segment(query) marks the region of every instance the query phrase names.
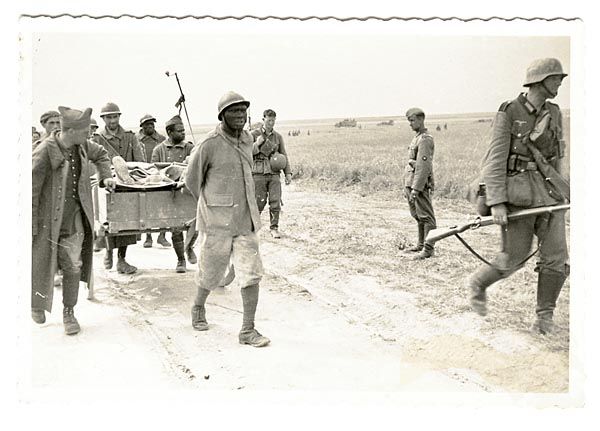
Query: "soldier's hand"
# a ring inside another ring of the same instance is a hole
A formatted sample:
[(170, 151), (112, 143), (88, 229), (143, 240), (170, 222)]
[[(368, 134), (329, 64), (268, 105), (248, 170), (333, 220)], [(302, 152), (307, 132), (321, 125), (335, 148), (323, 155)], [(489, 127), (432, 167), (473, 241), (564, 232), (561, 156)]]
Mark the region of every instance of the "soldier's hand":
[(285, 174), (285, 184), (288, 185), (291, 183), (292, 179), (292, 175), (290, 174)]
[(500, 225), (506, 225), (508, 222), (508, 212), (505, 204), (498, 204), (493, 206), (492, 205), (491, 212), (494, 223)]
[(265, 141), (264, 137), (261, 134), (257, 139), (255, 143), (256, 143), (257, 147), (260, 147)]
[(116, 181), (112, 178), (107, 178), (103, 180), (103, 183), (105, 187), (109, 192), (113, 192), (115, 190), (116, 186)]
[(409, 200), (412, 204), (417, 197), (419, 193), (420, 192), (414, 189), (411, 189), (410, 196), (409, 195)]

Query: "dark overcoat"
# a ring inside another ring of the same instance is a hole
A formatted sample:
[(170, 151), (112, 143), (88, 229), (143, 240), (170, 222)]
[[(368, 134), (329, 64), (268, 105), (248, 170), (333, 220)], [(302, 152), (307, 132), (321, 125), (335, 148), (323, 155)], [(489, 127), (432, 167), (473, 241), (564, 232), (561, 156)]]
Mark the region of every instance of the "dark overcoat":
[[(64, 195), (67, 185), (67, 176), (70, 171), (69, 161), (64, 156), (53, 133), (36, 147), (32, 156), (32, 307), (51, 311), (53, 295), (53, 282), (57, 267), (57, 248), (64, 207)], [(94, 164), (98, 173), (99, 184), (103, 187), (103, 180), (112, 177), (107, 151), (103, 146), (89, 140), (79, 147), (82, 168), (78, 186), (85, 233), (81, 257), (82, 261), (81, 281), (89, 283), (92, 275), (93, 245), (93, 210), (90, 177), (94, 172), (89, 162)]]

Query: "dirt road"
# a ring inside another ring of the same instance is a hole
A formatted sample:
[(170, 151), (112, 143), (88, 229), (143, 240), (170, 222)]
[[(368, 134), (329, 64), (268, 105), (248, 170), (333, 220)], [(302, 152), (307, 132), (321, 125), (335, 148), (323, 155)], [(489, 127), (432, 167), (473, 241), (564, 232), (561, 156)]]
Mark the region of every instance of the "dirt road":
[[(237, 337), (242, 317), (241, 297), (236, 283), (209, 296), (207, 309), (210, 331), (194, 332), (190, 324), (190, 308), (195, 290), (193, 279), (196, 268), (189, 264), (187, 274), (175, 274), (175, 251), (155, 245), (151, 250), (138, 245), (129, 248), (127, 259), (141, 269), (131, 277), (102, 269), (102, 252), (95, 253), (95, 301), (86, 301), (84, 289), (76, 312), (83, 329), (79, 336), (63, 336), (58, 293), (54, 311), (45, 325), (32, 327), (33, 362), (31, 385), (37, 391), (92, 385), (109, 397), (116, 385), (126, 390), (177, 388), (225, 390), (291, 390), (542, 392), (563, 392), (568, 390), (568, 351), (556, 348), (557, 341), (540, 338), (525, 331), (495, 325), (494, 316), (484, 319), (468, 311), (460, 285), (442, 270), (449, 256), (458, 255), (456, 249), (439, 250), (437, 258), (428, 260), (416, 275), (409, 270), (413, 266), (394, 245), (406, 239), (397, 232), (412, 232), (412, 222), (398, 202), (387, 199), (361, 198), (355, 195), (318, 192), (292, 185), (284, 190), (284, 211), (281, 218), (282, 240), (273, 240), (265, 228), (261, 233), (261, 251), (266, 272), (261, 288), (256, 327), (273, 341), (268, 348), (256, 349), (238, 344)], [(437, 283), (455, 283), (456, 296), (440, 306), (436, 294), (427, 294)], [(447, 208), (439, 212), (441, 220), (465, 217)], [(79, 366), (64, 367), (64, 357)]]

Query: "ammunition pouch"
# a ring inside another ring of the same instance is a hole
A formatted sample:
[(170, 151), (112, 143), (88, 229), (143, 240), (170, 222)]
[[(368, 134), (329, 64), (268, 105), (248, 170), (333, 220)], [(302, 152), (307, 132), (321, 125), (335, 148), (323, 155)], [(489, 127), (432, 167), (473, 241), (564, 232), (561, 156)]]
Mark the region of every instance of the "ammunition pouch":
[(533, 203), (533, 192), (531, 184), (532, 181), (530, 177), (530, 173), (526, 171), (518, 171), (515, 173), (507, 175), (506, 182), (507, 198), (508, 204), (519, 207), (530, 207)]

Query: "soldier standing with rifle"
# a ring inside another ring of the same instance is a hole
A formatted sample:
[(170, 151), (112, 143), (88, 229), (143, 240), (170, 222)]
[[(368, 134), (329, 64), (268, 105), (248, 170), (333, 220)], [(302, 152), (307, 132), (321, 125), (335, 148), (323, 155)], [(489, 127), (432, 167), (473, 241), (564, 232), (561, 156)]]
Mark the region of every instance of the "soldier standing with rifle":
[(413, 258), (417, 261), (433, 256), (434, 249), (432, 244), (425, 243), (425, 239), (429, 231), (436, 228), (436, 220), (432, 204), (431, 197), (434, 188), (433, 165), (434, 143), (433, 138), (425, 126), (425, 113), (419, 108), (411, 108), (405, 113), (411, 128), (416, 134), (409, 147), (409, 159), (405, 171), (405, 195), (408, 201), (411, 216), (418, 222), (418, 243), (406, 251), (420, 253)]
[(529, 90), (513, 100), (502, 104), (494, 120), (492, 139), (484, 160), (482, 174), (487, 193), (486, 204), (490, 207), (494, 223), (502, 226), (502, 251), (490, 265), (481, 268), (468, 281), (471, 306), (480, 315), (486, 315), (486, 288), (497, 281), (508, 276), (523, 266), (530, 253), (533, 237), (537, 235), (540, 257), (535, 270), (538, 274), (536, 320), (533, 328), (545, 335), (553, 330), (553, 314), (559, 294), (569, 271), (564, 215), (564, 211), (508, 220), (508, 213), (523, 209), (557, 205), (569, 198), (568, 184), (560, 176), (564, 147), (561, 112), (559, 106), (548, 101), (556, 96), (565, 74), (560, 62), (552, 57), (534, 61), (527, 70), (524, 85)]

